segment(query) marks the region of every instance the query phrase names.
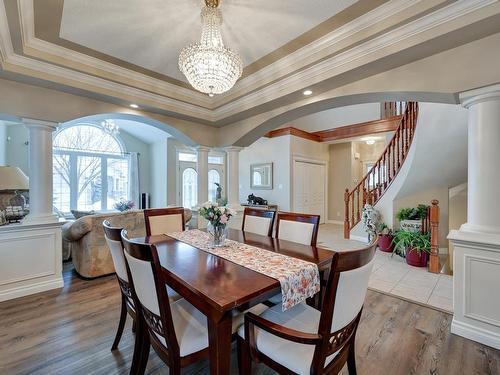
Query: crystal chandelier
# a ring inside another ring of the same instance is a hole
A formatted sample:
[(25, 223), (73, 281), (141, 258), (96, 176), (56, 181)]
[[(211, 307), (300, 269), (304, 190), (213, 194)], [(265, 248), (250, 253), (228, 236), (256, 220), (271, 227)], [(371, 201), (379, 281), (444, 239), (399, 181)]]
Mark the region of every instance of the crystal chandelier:
[(191, 85), (197, 90), (212, 96), (223, 93), (232, 88), (242, 73), (243, 68), (243, 64), (239, 55), (224, 46), (220, 28), (222, 21), (221, 11), (217, 8), (219, 0), (205, 0), (205, 5), (201, 11), (202, 21), (202, 32), (200, 42), (189, 45), (182, 50), (179, 57), (179, 69), (184, 74)]
[(101, 122), (101, 125), (104, 131), (109, 134), (113, 136), (115, 136), (119, 134), (119, 128), (113, 120), (105, 120)]

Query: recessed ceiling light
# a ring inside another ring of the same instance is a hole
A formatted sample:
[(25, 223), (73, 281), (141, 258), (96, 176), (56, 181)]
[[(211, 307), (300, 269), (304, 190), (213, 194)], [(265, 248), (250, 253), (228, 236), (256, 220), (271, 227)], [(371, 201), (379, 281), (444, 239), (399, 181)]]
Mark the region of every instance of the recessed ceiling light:
[(303, 93), (303, 95), (308, 96), (312, 94), (313, 92), (310, 90), (305, 90)]
[(132, 108), (136, 109), (140, 107), (136, 104), (130, 104), (129, 106)]
[(373, 145), (375, 142), (375, 140), (371, 139), (367, 140), (366, 139), (366, 144), (369, 145)]

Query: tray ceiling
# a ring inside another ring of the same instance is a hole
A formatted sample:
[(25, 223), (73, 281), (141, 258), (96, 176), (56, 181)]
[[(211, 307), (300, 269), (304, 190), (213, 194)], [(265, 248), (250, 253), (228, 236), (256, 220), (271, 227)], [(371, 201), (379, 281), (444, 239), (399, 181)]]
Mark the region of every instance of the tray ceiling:
[[(136, 65), (179, 80), (186, 81), (177, 64), (179, 53), (184, 46), (199, 40), (201, 31), (200, 12), (203, 2), (198, 0), (116, 0), (112, 1), (92, 0), (65, 0), (63, 10), (59, 37)], [(356, 2), (355, 0), (317, 0), (310, 2), (299, 0), (257, 0), (250, 2), (246, 0), (222, 0), (220, 6), (223, 13), (222, 33), (226, 45), (239, 52), (243, 59), (245, 67), (278, 49)]]

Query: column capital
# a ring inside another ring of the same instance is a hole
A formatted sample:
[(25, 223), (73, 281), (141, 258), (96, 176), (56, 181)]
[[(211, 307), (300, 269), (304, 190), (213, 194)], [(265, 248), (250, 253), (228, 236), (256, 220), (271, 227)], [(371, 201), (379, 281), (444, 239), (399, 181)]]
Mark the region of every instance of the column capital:
[(490, 101), (500, 101), (500, 84), (493, 85), (464, 92), (459, 94), (460, 103), (466, 108), (478, 103)]
[(243, 148), (244, 150), (244, 147), (236, 146), (228, 146), (223, 148), (227, 153), (230, 152), (240, 152)]
[(199, 145), (194, 148), (199, 152), (207, 152), (211, 151), (211, 148), (207, 146), (201, 145)]
[(59, 123), (48, 121), (36, 119), (26, 118), (22, 118), (23, 124), (28, 128), (34, 128), (42, 130), (51, 131), (55, 131), (56, 129), (59, 125)]

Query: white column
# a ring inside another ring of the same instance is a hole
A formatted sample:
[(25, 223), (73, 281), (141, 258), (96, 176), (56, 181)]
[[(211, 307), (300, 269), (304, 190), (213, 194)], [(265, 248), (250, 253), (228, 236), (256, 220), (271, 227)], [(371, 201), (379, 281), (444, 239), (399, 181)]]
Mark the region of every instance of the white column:
[(58, 218), (53, 212), (53, 163), (52, 134), (58, 124), (56, 123), (31, 119), (22, 119), (29, 132), (29, 163), (30, 167), (29, 184), (29, 204), (30, 212), (22, 222), (26, 224), (32, 224), (57, 222)]
[(227, 158), (228, 188), (227, 191), (228, 204), (231, 208), (235, 209), (239, 209), (241, 207), (239, 193), (239, 153), (242, 148), (240, 147), (233, 146), (225, 148), (227, 154)]
[(500, 187), (500, 84), (460, 94), (461, 103), (468, 109), (468, 211), (467, 223), (461, 226), (460, 230), (451, 232), (448, 237), (454, 245), (454, 316), (451, 329), (454, 333), (490, 346), (500, 349), (500, 300), (498, 292), (500, 284), (500, 202), (498, 194)]
[(205, 203), (208, 199), (208, 155), (210, 148), (203, 146), (199, 146), (197, 149), (197, 167), (198, 179), (197, 188), (198, 186), (197, 195), (198, 205)]

